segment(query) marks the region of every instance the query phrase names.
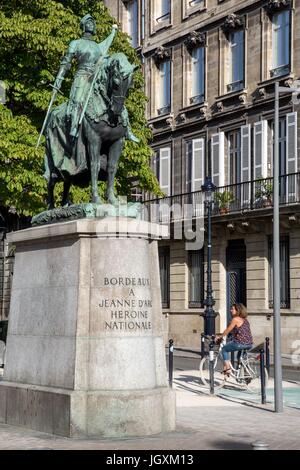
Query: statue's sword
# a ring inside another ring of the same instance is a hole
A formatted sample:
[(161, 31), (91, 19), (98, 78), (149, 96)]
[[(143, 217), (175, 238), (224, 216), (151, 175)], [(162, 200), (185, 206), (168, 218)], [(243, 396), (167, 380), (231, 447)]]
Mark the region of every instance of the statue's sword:
[(100, 66), (103, 62), (104, 58), (107, 54), (112, 42), (117, 30), (117, 26), (113, 24), (113, 33), (110, 42), (107, 47), (103, 52), (101, 56), (98, 60), (95, 67), (95, 72), (91, 86), (88, 93), (87, 98), (84, 105), (79, 121), (78, 126), (79, 128), (82, 123), (91, 95), (94, 88), (95, 83), (99, 73)]
[(49, 116), (54, 102), (58, 93), (61, 93), (60, 90), (52, 85), (50, 85), (53, 89), (53, 91), (50, 102), (48, 108), (46, 116), (44, 120), (43, 124), (37, 143), (36, 147), (37, 149), (39, 145), (43, 134), (46, 127)]

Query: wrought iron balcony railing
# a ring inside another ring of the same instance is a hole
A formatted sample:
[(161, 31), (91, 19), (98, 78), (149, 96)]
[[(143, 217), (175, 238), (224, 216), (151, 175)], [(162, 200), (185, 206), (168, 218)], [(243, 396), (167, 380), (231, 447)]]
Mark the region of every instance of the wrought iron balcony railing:
[[(273, 204), (273, 177), (219, 187), (214, 194), (213, 216), (221, 216), (228, 213), (233, 214), (265, 209), (272, 208)], [(152, 222), (158, 222), (167, 223), (187, 219), (202, 217), (204, 216), (204, 194), (201, 190), (172, 196), (164, 198), (144, 201), (146, 219)], [(286, 206), (296, 204), (300, 204), (300, 172), (291, 174), (280, 176), (279, 189), (279, 200), (280, 206)]]

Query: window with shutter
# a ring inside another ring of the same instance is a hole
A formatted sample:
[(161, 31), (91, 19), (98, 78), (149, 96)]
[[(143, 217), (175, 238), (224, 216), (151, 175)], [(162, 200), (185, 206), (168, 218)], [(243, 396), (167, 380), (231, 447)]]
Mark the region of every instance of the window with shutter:
[(241, 188), (243, 193), (241, 195), (242, 199), (242, 206), (248, 205), (250, 203), (251, 191), (250, 183), (251, 179), (251, 125), (246, 125), (241, 127), (241, 182), (244, 183)]
[(220, 132), (220, 133), (212, 135), (211, 142), (211, 175), (213, 183), (218, 187), (224, 186), (224, 132)]
[(166, 195), (166, 196), (170, 196), (171, 192), (171, 187), (170, 160), (170, 155), (171, 151), (170, 147), (165, 147), (167, 148), (161, 148), (160, 150), (159, 173), (159, 178), (160, 186), (162, 190)]
[(205, 170), (205, 140), (202, 138), (192, 140), (192, 179), (191, 177), (192, 192), (198, 192), (198, 194), (194, 194), (192, 202), (193, 204), (193, 216), (198, 217), (203, 216), (203, 202), (200, 191), (201, 187), (204, 182)]
[(298, 171), (297, 166), (297, 157), (298, 159), (297, 150), (297, 112), (287, 114), (286, 119), (286, 168), (287, 180), (287, 188), (288, 202), (292, 202), (295, 200), (297, 192), (297, 183), (296, 172)]
[(268, 125), (266, 120), (263, 120), (254, 124), (254, 180), (262, 179), (267, 177), (267, 133)]
[[(165, 148), (161, 148), (159, 154), (159, 181), (161, 189), (165, 194), (168, 198), (171, 194), (171, 150), (169, 146)], [(169, 208), (171, 203), (170, 199), (162, 199), (159, 205), (160, 217), (160, 221), (165, 222), (169, 222), (170, 212)]]
[(186, 142), (186, 192), (192, 192), (192, 161), (193, 145), (192, 140)]
[(201, 190), (201, 187), (204, 182), (204, 161), (205, 157), (204, 150), (204, 138), (194, 139), (192, 142), (192, 192)]

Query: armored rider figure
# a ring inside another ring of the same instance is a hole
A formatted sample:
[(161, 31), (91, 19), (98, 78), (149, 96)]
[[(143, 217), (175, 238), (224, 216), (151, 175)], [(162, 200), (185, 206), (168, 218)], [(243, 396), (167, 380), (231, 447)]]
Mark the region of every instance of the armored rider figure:
[[(60, 68), (54, 84), (54, 88), (59, 90), (64, 77), (71, 67), (72, 60), (76, 58), (78, 66), (71, 89), (67, 109), (67, 115), (70, 125), (70, 136), (74, 143), (78, 136), (79, 124), (80, 118), (85, 104), (95, 71), (97, 62), (105, 56), (112, 43), (118, 27), (115, 24), (112, 31), (108, 37), (100, 43), (94, 42), (93, 37), (96, 33), (96, 26), (94, 18), (89, 13), (81, 19), (80, 27), (83, 31), (83, 35), (80, 39), (74, 40), (70, 43), (67, 51), (61, 62)], [(135, 142), (139, 142), (139, 139), (132, 133), (129, 121), (127, 109), (124, 107), (121, 116), (122, 123), (126, 129), (126, 138)]]

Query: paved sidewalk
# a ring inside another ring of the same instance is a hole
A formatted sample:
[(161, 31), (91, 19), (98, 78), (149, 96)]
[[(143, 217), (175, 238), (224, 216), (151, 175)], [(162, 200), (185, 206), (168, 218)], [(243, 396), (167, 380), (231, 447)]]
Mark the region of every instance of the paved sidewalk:
[(172, 450), (221, 449), (251, 449), (251, 443), (257, 440), (261, 440), (267, 443), (270, 449), (300, 449), (300, 410), (288, 408), (281, 414), (272, 413), (270, 403), (264, 410), (258, 405), (245, 405), (227, 398), (210, 397), (200, 385), (197, 371), (176, 371), (174, 375), (174, 387), (177, 392), (177, 427), (175, 432), (143, 438), (109, 439), (97, 439), (80, 440), (63, 438), (6, 425), (0, 425), (0, 449), (30, 449), (129, 450)]

